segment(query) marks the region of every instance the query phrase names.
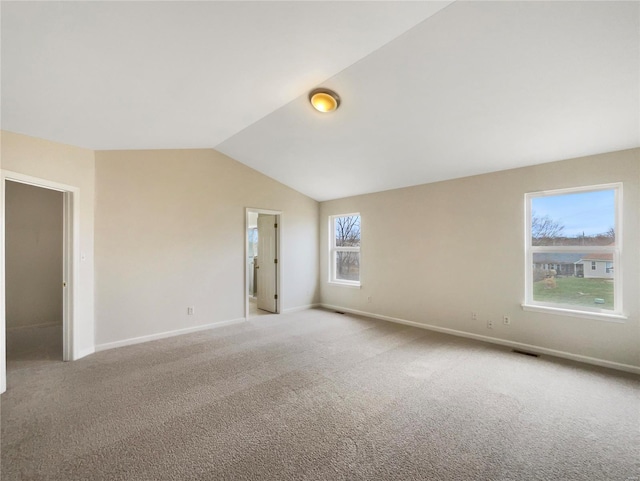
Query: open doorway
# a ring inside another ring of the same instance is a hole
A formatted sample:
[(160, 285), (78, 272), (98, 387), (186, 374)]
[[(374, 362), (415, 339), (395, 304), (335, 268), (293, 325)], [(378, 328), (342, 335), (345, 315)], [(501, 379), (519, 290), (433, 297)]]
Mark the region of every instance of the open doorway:
[(6, 348), (7, 366), (10, 372), (13, 367), (45, 361), (63, 361), (63, 192), (11, 181), (5, 181), (5, 298)]
[(280, 249), (280, 224), (281, 212), (262, 209), (248, 209), (246, 210), (245, 261), (245, 318), (269, 314), (276, 314), (280, 312), (280, 265), (279, 261)]
[(4, 200), (5, 214), (0, 231), (0, 277), (5, 281), (0, 291), (0, 393), (7, 389), (7, 368), (16, 369), (39, 362), (67, 361), (76, 358), (73, 348), (75, 311), (77, 307), (77, 280), (79, 276), (79, 231), (78, 188), (9, 171), (2, 171), (0, 182), (0, 194)]

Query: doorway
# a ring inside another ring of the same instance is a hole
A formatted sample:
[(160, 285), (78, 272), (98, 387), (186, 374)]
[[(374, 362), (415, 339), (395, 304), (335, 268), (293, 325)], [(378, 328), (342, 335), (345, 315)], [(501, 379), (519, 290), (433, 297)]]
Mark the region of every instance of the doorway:
[(0, 182), (0, 194), (4, 200), (5, 216), (0, 228), (0, 243), (1, 255), (0, 276), (5, 281), (0, 293), (0, 392), (5, 392), (7, 383), (7, 364), (11, 369), (35, 362), (67, 361), (74, 359), (73, 342), (73, 327), (77, 285), (74, 281), (79, 278), (79, 235), (78, 188), (7, 171), (2, 171)]
[(62, 361), (63, 275), (63, 192), (11, 181), (5, 183), (5, 294), (6, 344), (8, 369), (15, 365), (53, 360)]
[(280, 264), (279, 260), (280, 250), (281, 212), (263, 209), (256, 209), (246, 208), (245, 249), (245, 318), (249, 319), (256, 316), (279, 313), (281, 301), (280, 288)]

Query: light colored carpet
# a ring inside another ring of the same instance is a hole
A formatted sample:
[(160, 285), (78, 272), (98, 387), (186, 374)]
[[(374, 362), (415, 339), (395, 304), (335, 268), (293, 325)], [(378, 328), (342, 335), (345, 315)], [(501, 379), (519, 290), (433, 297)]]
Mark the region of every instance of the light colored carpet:
[(380, 480), (640, 480), (640, 377), (551, 358), (533, 358), (511, 353), (508, 349), (400, 325), (317, 310), (263, 317), (251, 322), (100, 353), (73, 363), (48, 362), (9, 371), (9, 391), (2, 396), (2, 480)]
[(63, 341), (62, 324), (48, 325), (10, 329), (6, 330), (6, 339), (8, 370), (13, 371), (33, 367), (44, 362), (49, 363), (52, 361), (62, 361), (63, 345)]

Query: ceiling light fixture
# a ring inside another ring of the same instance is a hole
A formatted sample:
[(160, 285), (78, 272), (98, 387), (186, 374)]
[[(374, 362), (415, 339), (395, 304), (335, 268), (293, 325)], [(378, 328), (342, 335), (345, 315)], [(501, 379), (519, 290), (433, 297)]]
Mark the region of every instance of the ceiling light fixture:
[(326, 113), (334, 111), (340, 106), (340, 99), (339, 95), (331, 90), (322, 88), (318, 88), (309, 93), (309, 101), (314, 108), (320, 112)]

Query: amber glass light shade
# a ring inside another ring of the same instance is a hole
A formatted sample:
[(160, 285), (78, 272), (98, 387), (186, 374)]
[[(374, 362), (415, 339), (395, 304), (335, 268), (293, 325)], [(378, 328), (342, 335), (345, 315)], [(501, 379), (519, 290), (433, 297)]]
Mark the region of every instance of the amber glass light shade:
[(335, 111), (340, 106), (340, 97), (334, 92), (327, 89), (317, 89), (309, 93), (309, 99), (312, 106), (317, 110), (324, 113)]

